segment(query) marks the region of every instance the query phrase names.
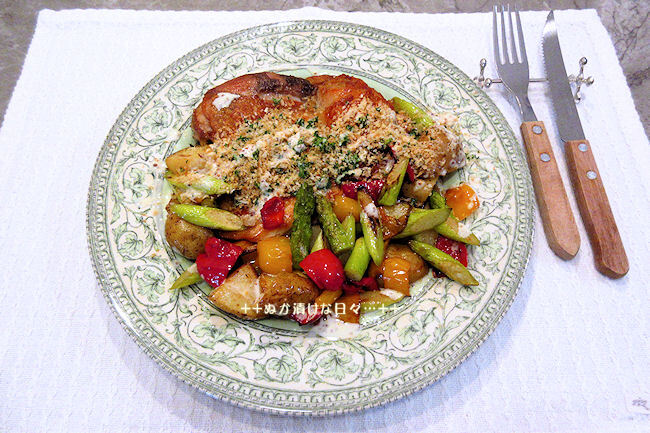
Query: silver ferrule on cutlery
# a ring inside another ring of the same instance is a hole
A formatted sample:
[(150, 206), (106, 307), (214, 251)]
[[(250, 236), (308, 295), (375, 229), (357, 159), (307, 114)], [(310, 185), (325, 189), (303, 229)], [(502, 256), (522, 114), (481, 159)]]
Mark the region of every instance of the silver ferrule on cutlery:
[[(528, 97), (529, 69), (519, 11), (510, 12), (510, 7), (495, 6), (493, 12), (493, 36), (494, 58), (498, 73), (505, 87), (516, 100), (522, 120), (521, 130), (538, 206), (547, 240), (552, 251), (561, 258), (567, 260), (573, 258), (578, 252), (580, 245), (580, 237), (553, 151), (543, 122), (537, 119)], [(564, 74), (563, 78), (567, 86), (569, 85)]]
[(629, 264), (615, 220), (592, 151), (590, 143), (586, 139), (569, 84), (562, 78), (567, 75), (562, 55), (553, 10), (548, 15), (543, 34), (543, 58), (549, 82), (552, 104), (556, 117), (556, 123), (560, 137), (565, 143), (566, 158), (572, 183), (582, 218), (592, 246), (596, 267), (601, 273), (612, 278), (620, 278), (628, 272)]

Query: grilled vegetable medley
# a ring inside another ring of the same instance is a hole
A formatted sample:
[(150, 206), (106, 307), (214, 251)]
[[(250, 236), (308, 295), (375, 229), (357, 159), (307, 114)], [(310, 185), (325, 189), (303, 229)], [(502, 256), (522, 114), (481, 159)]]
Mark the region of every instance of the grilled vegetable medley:
[(174, 191), (167, 208), (166, 241), (184, 256), (196, 261), (173, 283), (171, 290), (178, 290), (204, 280), (213, 288), (209, 298), (219, 309), (249, 320), (279, 315), (306, 325), (330, 314), (344, 322), (357, 323), (362, 313), (383, 309), (409, 295), (412, 284), (432, 271), (436, 277), (448, 277), (466, 286), (479, 284), (468, 269), (468, 246), (479, 245), (479, 239), (460, 222), (479, 208), (478, 196), (467, 183), (442, 191), (438, 179), (465, 165), (459, 130), (451, 118), (432, 115), (400, 98), (387, 99), (359, 79), (345, 75), (300, 78), (267, 72), (240, 76), (208, 91), (194, 113), (191, 130), (183, 132), (180, 140), (188, 146), (166, 158), (166, 177)]

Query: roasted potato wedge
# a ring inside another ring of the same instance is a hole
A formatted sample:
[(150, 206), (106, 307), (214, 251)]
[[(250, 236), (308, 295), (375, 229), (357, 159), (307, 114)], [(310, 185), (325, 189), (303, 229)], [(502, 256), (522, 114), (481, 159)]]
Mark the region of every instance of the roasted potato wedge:
[(200, 254), (204, 252), (205, 243), (209, 238), (214, 236), (210, 229), (192, 224), (182, 219), (172, 212), (168, 212), (167, 218), (165, 224), (165, 235), (168, 243), (177, 250), (184, 256), (190, 259), (195, 259)]
[(244, 240), (240, 240), (232, 243), (242, 248), (243, 252), (243, 254), (245, 254), (258, 251), (257, 250), (257, 244)]
[(417, 179), (414, 183), (404, 182), (402, 189), (402, 194), (407, 197), (413, 198), (419, 203), (424, 203), (428, 198), (431, 194), (435, 185), (435, 179)]
[(405, 203), (399, 203), (392, 206), (379, 206), (379, 214), (383, 229), (383, 239), (390, 239), (402, 231), (406, 227), (410, 210), (411, 212), (411, 206)]
[(208, 163), (217, 158), (215, 152), (208, 146), (197, 146), (183, 149), (178, 151), (166, 158), (165, 162), (169, 171), (174, 175), (185, 173), (194, 170), (199, 170), (205, 167)]
[(259, 279), (259, 283), (261, 295), (261, 305), (274, 305), (278, 312), (283, 304), (288, 303), (292, 312), (293, 304), (300, 303), (308, 304), (316, 299), (319, 294), (317, 287), (306, 277), (294, 272), (281, 272), (274, 275), (266, 274), (262, 274)]
[(246, 319), (259, 319), (265, 317), (263, 309), (255, 309), (256, 306), (260, 305), (261, 296), (261, 292), (257, 274), (254, 268), (251, 264), (245, 264), (236, 270), (218, 287), (213, 290), (209, 296), (210, 300), (219, 308), (230, 313)]

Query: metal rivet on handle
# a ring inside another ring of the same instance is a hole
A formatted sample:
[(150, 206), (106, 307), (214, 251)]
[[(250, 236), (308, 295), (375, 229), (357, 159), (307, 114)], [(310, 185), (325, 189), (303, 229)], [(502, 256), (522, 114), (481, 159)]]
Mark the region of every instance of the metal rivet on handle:
[(535, 125), (534, 127), (533, 125), (532, 131), (536, 134), (541, 134), (543, 130), (542, 130), (541, 126), (537, 125)]
[(540, 155), (540, 159), (544, 162), (548, 162), (551, 159), (549, 154), (545, 153), (541, 153)]
[(586, 174), (588, 178), (588, 179), (593, 180), (597, 178), (597, 175), (595, 171), (589, 170)]
[(582, 152), (586, 152), (588, 148), (586, 144), (587, 143), (580, 143), (578, 147), (578, 149)]

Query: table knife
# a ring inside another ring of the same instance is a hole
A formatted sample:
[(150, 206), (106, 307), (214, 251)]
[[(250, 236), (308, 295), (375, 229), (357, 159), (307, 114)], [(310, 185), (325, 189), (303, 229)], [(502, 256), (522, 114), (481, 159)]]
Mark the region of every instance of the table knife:
[(553, 11), (548, 15), (543, 34), (543, 57), (551, 93), (552, 105), (556, 115), (556, 124), (561, 138), (565, 145), (565, 153), (572, 184), (578, 203), (580, 212), (593, 249), (595, 262), (598, 271), (611, 278), (621, 278), (629, 271), (629, 265), (625, 250), (589, 142), (585, 137), (570, 86), (567, 80), (567, 75), (560, 47)]

